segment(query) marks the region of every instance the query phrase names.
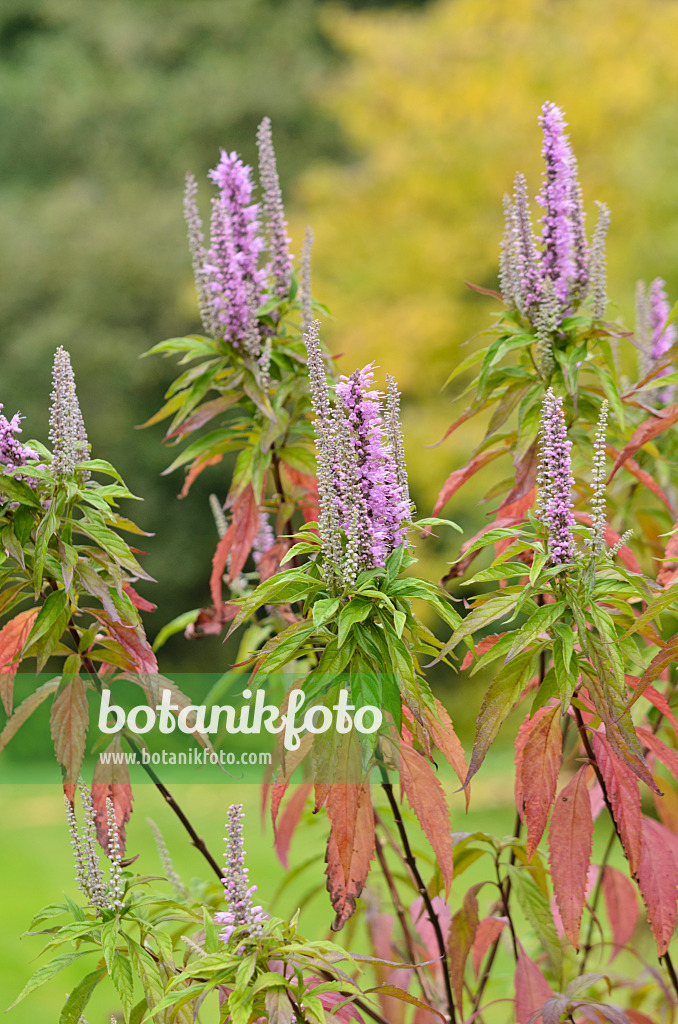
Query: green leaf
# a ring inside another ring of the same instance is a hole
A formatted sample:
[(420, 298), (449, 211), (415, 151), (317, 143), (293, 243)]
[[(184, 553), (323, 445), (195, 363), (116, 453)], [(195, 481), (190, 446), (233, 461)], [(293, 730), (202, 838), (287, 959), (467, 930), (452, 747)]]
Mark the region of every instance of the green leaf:
[(559, 939), (547, 897), (526, 868), (521, 870), (511, 864), (508, 868), (510, 879), (520, 906), (529, 923), (536, 933), (549, 959), (552, 970), (561, 986), (563, 964), (561, 943)]
[(312, 615), (314, 624), (317, 628), (325, 622), (333, 617), (340, 605), (340, 598), (325, 598), (314, 602)]
[(65, 953), (56, 957), (50, 962), (44, 965), (38, 969), (27, 983), (19, 995), (7, 1009), (11, 1009), (20, 1003), (23, 999), (37, 988), (41, 986), (53, 978), (57, 974), (91, 950), (87, 951)]
[(161, 628), (153, 644), (152, 649), (155, 652), (161, 648), (169, 638), (179, 632), (183, 632), (189, 624), (194, 623), (200, 614), (201, 609), (197, 608), (192, 610), (185, 612), (175, 618)]
[(120, 998), (126, 1016), (129, 1016), (133, 1002), (133, 981), (132, 968), (128, 957), (119, 951), (115, 951), (110, 969), (110, 976), (114, 986)]
[(71, 992), (62, 1009), (59, 1020), (59, 1024), (79, 1024), (81, 1017), (94, 990), (106, 974), (106, 969), (99, 968), (86, 976)]
[(315, 477), (317, 470), (316, 458), (313, 452), (309, 449), (298, 446), (293, 446), (289, 447), (285, 446), (278, 449), (277, 454), (281, 461), (302, 473), (308, 476)]
[(370, 614), (374, 607), (371, 601), (353, 598), (342, 610), (339, 616), (338, 623), (338, 647), (341, 648), (344, 644), (348, 636), (350, 628), (355, 624), (364, 621)]
[(475, 607), (460, 623), (433, 663), (435, 664), (454, 648), (463, 639), (470, 636), (501, 618), (514, 609), (523, 593), (508, 593), (504, 592)]
[(35, 653), (37, 660), (37, 671), (41, 671), (62, 635), (69, 621), (71, 614), (71, 604), (65, 591), (59, 590), (50, 593), (44, 603), (32, 627), (23, 649), (22, 656), (28, 652)]
[(552, 604), (540, 606), (520, 629), (516, 631), (512, 645), (506, 656), (506, 662), (510, 661), (518, 653), (539, 637), (541, 633), (547, 630), (562, 616), (566, 609), (566, 605), (563, 601)]

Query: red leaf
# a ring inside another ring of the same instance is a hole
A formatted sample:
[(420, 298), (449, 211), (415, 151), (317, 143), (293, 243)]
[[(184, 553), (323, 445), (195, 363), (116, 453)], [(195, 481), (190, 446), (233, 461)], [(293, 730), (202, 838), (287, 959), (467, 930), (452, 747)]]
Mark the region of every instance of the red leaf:
[(550, 810), (556, 795), (562, 748), (562, 735), (560, 727), (560, 707), (539, 709), (532, 718), (528, 717), (521, 727), (516, 744), (516, 805), (521, 816), (527, 823), (527, 836), (526, 853), (529, 861), (538, 847), (545, 830)]
[[(468, 771), (464, 750), (454, 730), (452, 722), (444, 706), (436, 698), (435, 702), (440, 720), (435, 719), (431, 714), (426, 713), (426, 717), (431, 740), (453, 768), (462, 786), (465, 781)], [(467, 810), (470, 797), (470, 786), (465, 791)]]
[(647, 909), (648, 916), (658, 949), (658, 955), (662, 956), (666, 952), (675, 927), (677, 914), (676, 901), (678, 881), (678, 869), (671, 846), (667, 841), (667, 835), (672, 836), (665, 827), (644, 815), (642, 844), (640, 864), (637, 877), (640, 890)]
[(237, 605), (226, 602), (217, 607), (213, 606), (201, 609), (195, 621), (187, 625), (184, 634), (186, 639), (198, 638), (209, 635), (219, 635), (223, 630), (224, 626), (236, 616), (239, 610)]
[(7, 715), (11, 715), (13, 706), (13, 685), (17, 670), (19, 666), (19, 661), (15, 661), (22, 649), (40, 609), (30, 609), (19, 613), (9, 621), (5, 625), (0, 632), (0, 697)]
[(509, 920), (504, 917), (488, 917), (479, 922), (472, 948), (472, 959), (476, 980), (479, 976), (483, 960), (489, 949), (497, 940)]
[(632, 455), (645, 444), (660, 434), (678, 421), (678, 404), (674, 404), (657, 411), (654, 416), (646, 420), (637, 427), (632, 436), (616, 460), (607, 482), (612, 480), (618, 470), (626, 461)]
[[(662, 501), (671, 512), (675, 514), (673, 507), (668, 497), (659, 485), (650, 474), (641, 469), (633, 459), (628, 458), (625, 462), (625, 467), (645, 488), (651, 492)], [(607, 453), (613, 457), (618, 457), (620, 453), (612, 446), (607, 444), (606, 449)]]
[(468, 668), (474, 661), (479, 659), (482, 655), (492, 648), (506, 633), (500, 633), (488, 636), (475, 643), (475, 653), (470, 650), (465, 655), (461, 665), (461, 670)]
[(275, 849), (279, 859), (284, 868), (288, 870), (288, 853), (291, 840), (303, 812), (305, 804), (312, 787), (312, 783), (306, 783), (297, 787), (285, 805), (285, 809), (274, 831), (275, 837)]
[(462, 907), (454, 916), (451, 923), (447, 948), (450, 967), (450, 974), (456, 1002), (459, 1011), (463, 1016), (463, 1001), (464, 979), (466, 963), (474, 941), (479, 921), (477, 894), (483, 882), (469, 889), (464, 896)]
[(275, 543), (260, 557), (257, 567), (260, 580), (263, 582), (270, 578), (277, 573), (281, 566), (281, 562), (291, 545), (289, 541), (285, 540), (280, 540)]
[(643, 1013), (634, 1009), (627, 1009), (624, 1011), (631, 1024), (656, 1024), (656, 1021), (650, 1018)]
[(614, 945), (612, 960), (631, 939), (639, 917), (639, 912), (636, 888), (629, 878), (616, 868), (606, 866), (603, 873), (602, 888), (608, 919), (610, 923)]
[(631, 871), (635, 876), (640, 862), (642, 831), (641, 799), (637, 776), (628, 766), (617, 757), (602, 732), (594, 732), (592, 739), (597, 762), (604, 781), (606, 791)]
[(542, 1016), (534, 1017), (536, 1013), (542, 1009), (546, 1001), (555, 995), (536, 964), (528, 957), (520, 945), (515, 975), (515, 1013), (517, 1024), (542, 1024)]
[(537, 456), (536, 451), (537, 447), (535, 441), (525, 453), (516, 467), (516, 481), (504, 500), (498, 508), (497, 513), (511, 514), (516, 505), (530, 495), (530, 506), (532, 502), (531, 496), (535, 485), (537, 472)]
[(56, 697), (52, 705), (50, 715), (50, 728), (57, 760), (65, 769), (64, 783), (75, 785), (78, 781), (84, 753), (89, 720), (89, 712), (85, 685), (80, 676), (74, 676)]
[(441, 871), (447, 897), (449, 894), (453, 871), (453, 848), (448, 810), (443, 789), (433, 770), (420, 754), (401, 743), (400, 752), (400, 771), (401, 785), (416, 816), (434, 851), (438, 865)]
[(158, 673), (158, 667), (155, 655), (142, 629), (129, 626), (113, 621), (108, 613), (94, 609), (87, 609), (89, 614), (106, 626), (110, 635), (123, 649), (130, 659), (130, 670), (142, 673)]
[(202, 460), (196, 461), (192, 464), (186, 474), (183, 486), (179, 495), (180, 498), (186, 497), (195, 479), (209, 466), (219, 464), (223, 458), (223, 453), (221, 453)]
[[(98, 840), (104, 851), (108, 854), (108, 822), (107, 799), (112, 799), (116, 822), (118, 827), (121, 852), (124, 854), (126, 837), (125, 826), (131, 815), (133, 798), (131, 785), (129, 781), (129, 770), (127, 764), (114, 764), (112, 757), (107, 765), (98, 760), (94, 773), (91, 791)], [(121, 738), (117, 734), (106, 749), (112, 753), (121, 753)]]
[(233, 580), (242, 571), (260, 527), (258, 504), (251, 485), (249, 483), (234, 500), (232, 507), (232, 522), (219, 541), (213, 559), (210, 581), (210, 589), (214, 606), (219, 607), (221, 602), (222, 579), (230, 555), (229, 581)]
[(234, 398), (228, 395), (204, 403), (200, 407), (178, 426), (166, 434), (163, 440), (166, 441), (174, 437), (183, 437), (205, 425), (217, 414), (227, 409), (234, 404)]
[(432, 515), (437, 516), (441, 510), (462, 485), (470, 479), (481, 468), (498, 457), (506, 454), (506, 448), (497, 449), (482, 452), (474, 456), (462, 467), (452, 472), (443, 485), (436, 500), (433, 510)]
[(636, 683), (634, 687), (636, 692), (631, 703), (634, 703), (645, 691), (650, 684), (674, 664), (678, 656), (678, 636), (673, 636), (663, 645), (661, 649), (654, 657), (642, 676)]
[(479, 409), (475, 406), (471, 406), (466, 409), (457, 420), (453, 422), (444, 435), (441, 440), (427, 447), (433, 448), (438, 446), (442, 443), (460, 426), (478, 413)]
[[(678, 722), (671, 709), (665, 696), (651, 685), (647, 685), (643, 687), (642, 694), (663, 715), (670, 721), (677, 735), (678, 735)], [(639, 689), (642, 681), (633, 676), (627, 675), (625, 680), (629, 686), (634, 689)], [(634, 697), (632, 703), (636, 702)]]
[(678, 754), (657, 737), (654, 734), (650, 729), (640, 726), (637, 731), (639, 736), (648, 748), (658, 757), (661, 762), (671, 773), (678, 782)]
[(593, 823), (586, 779), (588, 767), (583, 765), (558, 796), (552, 811), (549, 832), (549, 859), (554, 889), (566, 936), (575, 947), (579, 949), (579, 929), (585, 898), (588, 872), (591, 858)]
[(123, 581), (123, 589), (130, 599), (135, 608), (144, 611), (153, 612), (157, 610), (157, 605), (147, 600), (137, 593), (133, 586), (127, 581)]
[(355, 902), (362, 890), (369, 870), (375, 847), (374, 815), (369, 784), (339, 784), (333, 787), (327, 801), (327, 808), (332, 827), (326, 851), (327, 875), (327, 887), (336, 916), (332, 926), (333, 931), (340, 930), (355, 910)]
[(294, 486), (300, 488), (305, 492), (305, 496), (297, 500), (305, 522), (317, 522), (319, 517), (319, 503), (317, 479), (298, 470), (283, 462), (286, 475)]
[[(657, 576), (657, 582), (666, 589), (674, 583), (678, 577), (678, 531), (668, 538), (664, 554), (664, 562)], [(672, 529), (678, 530), (678, 522), (674, 522)]]

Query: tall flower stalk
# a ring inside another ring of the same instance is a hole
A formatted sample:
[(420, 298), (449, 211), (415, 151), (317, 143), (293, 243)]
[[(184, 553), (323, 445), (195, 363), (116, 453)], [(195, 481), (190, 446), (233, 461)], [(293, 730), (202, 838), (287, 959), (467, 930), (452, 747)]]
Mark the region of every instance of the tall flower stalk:
[(252, 896), (257, 887), (249, 884), (248, 869), (245, 865), (245, 853), (243, 835), (243, 806), (234, 804), (229, 807), (227, 826), (224, 877), (224, 899), (227, 907), (226, 911), (215, 914), (215, 921), (223, 926), (219, 936), (222, 942), (228, 943), (234, 931), (239, 928), (246, 927), (250, 936), (262, 934), (262, 925), (268, 916), (261, 907), (253, 905)]
[(56, 352), (52, 369), (53, 387), (51, 395), (52, 402), (49, 423), (49, 437), (53, 447), (52, 476), (56, 480), (72, 475), (77, 465), (88, 458), (90, 450), (83, 419), (76, 392), (75, 380), (69, 354), (61, 345)]
[(309, 374), (314, 410), (318, 465), (320, 512), (320, 531), (327, 571), (345, 585), (351, 585), (360, 571), (385, 565), (387, 556), (404, 541), (411, 512), (399, 415), (399, 397), (394, 378), (389, 378), (386, 404), (374, 386), (374, 372), (371, 364), (337, 381), (333, 402), (325, 374), (316, 321), (305, 337), (308, 355)]

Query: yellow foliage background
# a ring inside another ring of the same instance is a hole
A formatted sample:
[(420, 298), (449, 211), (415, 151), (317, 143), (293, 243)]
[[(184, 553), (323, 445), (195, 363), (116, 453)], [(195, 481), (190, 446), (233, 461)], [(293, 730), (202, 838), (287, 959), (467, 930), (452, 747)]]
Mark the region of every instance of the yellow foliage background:
[[(428, 514), (445, 475), (468, 459), (481, 427), (465, 428), (439, 448), (426, 451), (462, 407), (452, 403), (468, 377), (440, 392), (449, 372), (469, 350), (462, 344), (489, 324), (498, 304), (467, 289), (465, 281), (496, 289), (499, 244), (503, 232), (502, 199), (518, 169), (525, 173), (533, 196), (541, 184), (539, 109), (547, 98), (564, 107), (578, 160), (590, 235), (595, 218), (594, 199), (605, 201), (613, 214), (608, 246), (611, 319), (621, 314), (632, 327), (635, 280), (664, 276), (673, 300), (678, 294), (678, 191), (675, 180), (678, 149), (678, 5), (668, 2), (621, 0), (550, 2), (535, 0), (443, 0), (416, 12), (350, 13), (336, 6), (326, 13), (325, 27), (350, 60), (344, 75), (327, 83), (320, 100), (337, 119), (353, 146), (354, 158), (347, 166), (315, 165), (303, 177), (297, 200), (315, 234), (314, 289), (336, 317), (323, 328), (344, 373), (371, 360), (398, 378), (404, 393), (406, 444), (413, 490), (421, 514)], [(458, 495), (447, 511), (467, 528), (479, 525), (478, 501), (498, 477), (512, 473), (508, 462), (494, 465)], [(635, 370), (631, 349), (624, 358), (629, 374)]]

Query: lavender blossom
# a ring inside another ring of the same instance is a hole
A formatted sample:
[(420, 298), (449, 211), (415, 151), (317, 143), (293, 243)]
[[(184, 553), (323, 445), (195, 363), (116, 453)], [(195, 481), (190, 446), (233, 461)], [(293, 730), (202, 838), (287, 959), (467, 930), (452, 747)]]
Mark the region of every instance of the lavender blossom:
[[(53, 447), (52, 476), (54, 480), (72, 475), (77, 465), (88, 458), (90, 449), (76, 392), (75, 381), (69, 354), (61, 345), (55, 355), (52, 374), (53, 380), (52, 401), (49, 424), (49, 437)], [(89, 474), (84, 472), (83, 476), (87, 478)]]
[(227, 826), (225, 859), (226, 865), (223, 879), (224, 887), (224, 897), (227, 907), (226, 911), (215, 914), (215, 922), (225, 925), (219, 936), (222, 942), (228, 943), (234, 931), (241, 927), (246, 927), (250, 936), (256, 937), (263, 933), (263, 922), (268, 916), (260, 906), (253, 906), (252, 895), (256, 890), (256, 886), (249, 886), (248, 870), (245, 866), (245, 854), (242, 829), (243, 815), (243, 806), (234, 804), (229, 807)]
[(548, 102), (543, 105), (539, 122), (543, 131), (543, 145), (542, 152), (545, 162), (544, 184), (537, 201), (544, 209), (542, 237), (543, 246), (542, 265), (544, 273), (552, 282), (556, 297), (565, 307), (569, 304), (571, 283), (575, 278), (580, 287), (586, 284), (586, 271), (580, 260), (586, 255), (580, 251), (579, 267), (575, 253), (577, 237), (582, 247), (583, 227), (575, 160), (565, 130), (566, 123), (562, 112), (555, 104)]
[(257, 142), (259, 154), (259, 166), (260, 178), (263, 194), (263, 209), (267, 235), (271, 271), (275, 282), (275, 294), (281, 298), (288, 297), (291, 281), (292, 261), (289, 250), (289, 241), (273, 143), (270, 118), (266, 117), (262, 120), (257, 132)]
[(108, 832), (108, 854), (110, 863), (109, 874), (109, 900), (112, 908), (120, 908), (123, 904), (124, 887), (122, 881), (121, 849), (119, 839), (119, 832), (117, 824), (114, 805), (110, 796), (106, 801)]
[[(18, 412), (9, 420), (0, 412), (0, 466), (5, 466), (12, 470), (25, 465), (28, 460), (38, 459), (38, 453), (27, 446), (22, 445), (17, 439), (17, 435), (22, 433), (20, 423), (22, 418)], [(0, 402), (0, 411), (5, 407)]]
[[(646, 377), (676, 342), (677, 335), (675, 323), (666, 323), (672, 310), (666, 292), (665, 282), (660, 278), (654, 278), (648, 290), (642, 282), (638, 282), (636, 290), (636, 334), (640, 345), (639, 362), (639, 369), (642, 377)], [(667, 387), (656, 393), (658, 401), (665, 403), (672, 401), (673, 387)], [(657, 378), (667, 375), (670, 369), (666, 368), (657, 373)]]
[(199, 293), (202, 287), (208, 296), (211, 313), (208, 318), (214, 334), (228, 342), (236, 349), (242, 346), (252, 355), (258, 355), (260, 342), (255, 312), (262, 301), (268, 268), (258, 266), (264, 243), (260, 235), (259, 204), (252, 202), (253, 186), (251, 171), (235, 153), (228, 154), (222, 150), (220, 162), (208, 175), (219, 188), (219, 195), (213, 199), (209, 250), (205, 253), (198, 285)]
[(575, 522), (572, 510), (571, 487), (574, 482), (572, 475), (570, 452), (572, 443), (568, 440), (561, 398), (557, 398), (550, 387), (543, 398), (540, 432), (539, 466), (537, 482), (538, 487), (537, 516), (547, 530), (547, 549), (551, 565), (559, 565), (572, 561), (575, 556), (574, 541), (572, 532)]
[(253, 543), (252, 556), (255, 565), (258, 566), (262, 558), (273, 546), (275, 542), (275, 534), (270, 523), (268, 514), (260, 509), (259, 516), (259, 529)]

